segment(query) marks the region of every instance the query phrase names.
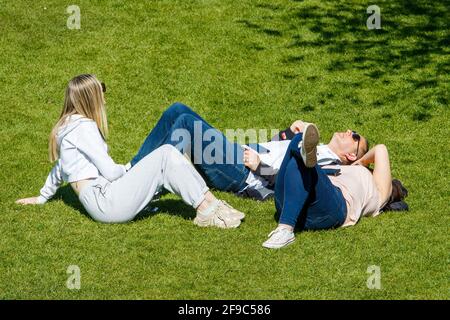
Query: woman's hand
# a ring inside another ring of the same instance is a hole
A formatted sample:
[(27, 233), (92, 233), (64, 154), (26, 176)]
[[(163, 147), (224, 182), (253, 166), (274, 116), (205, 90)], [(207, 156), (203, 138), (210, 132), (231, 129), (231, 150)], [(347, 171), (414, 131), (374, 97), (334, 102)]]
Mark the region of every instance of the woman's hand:
[(38, 197), (28, 197), (30, 198), (25, 198), (17, 200), (15, 203), (25, 205), (35, 204), (39, 204)]
[(245, 150), (244, 151), (243, 161), (245, 166), (249, 168), (250, 170), (255, 171), (259, 165), (261, 160), (258, 153), (252, 149), (246, 146), (244, 146)]

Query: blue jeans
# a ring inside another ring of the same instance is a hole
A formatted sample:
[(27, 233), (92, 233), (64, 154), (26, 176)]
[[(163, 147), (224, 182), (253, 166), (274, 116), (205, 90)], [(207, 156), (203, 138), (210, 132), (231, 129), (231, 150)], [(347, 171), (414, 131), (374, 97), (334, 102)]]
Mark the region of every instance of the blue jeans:
[[(181, 152), (188, 154), (197, 170), (204, 178), (209, 186), (222, 191), (238, 192), (246, 187), (246, 180), (250, 171), (242, 162), (243, 154), (243, 148), (238, 144), (229, 142), (222, 133), (209, 124), (201, 117), (187, 106), (180, 103), (175, 103), (165, 111), (154, 128), (150, 132), (136, 155), (131, 161), (131, 165), (133, 166), (144, 157), (159, 147), (165, 144), (170, 144), (176, 147)], [(211, 148), (212, 141), (218, 148)]]
[(341, 226), (345, 221), (347, 212), (346, 203), (340, 189), (334, 186), (328, 177), (318, 165), (313, 168), (307, 168), (304, 164), (299, 151), (298, 145), (302, 138), (302, 134), (297, 134), (293, 139), (290, 144), (279, 171), (275, 185), (275, 202), (277, 213), (280, 213), (279, 223), (285, 224), (302, 229), (309, 230), (329, 229)]

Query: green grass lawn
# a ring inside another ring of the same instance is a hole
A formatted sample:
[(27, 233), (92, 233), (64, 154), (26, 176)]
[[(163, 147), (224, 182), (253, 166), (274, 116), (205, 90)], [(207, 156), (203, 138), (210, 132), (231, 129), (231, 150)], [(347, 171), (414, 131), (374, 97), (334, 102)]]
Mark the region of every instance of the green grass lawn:
[[(81, 30), (69, 30), (66, 26), (68, 3), (61, 1), (0, 1), (0, 179), (0, 298), (5, 299), (315, 299), (449, 299), (449, 226), (450, 82), (449, 11), (445, 1), (327, 1), (252, 0), (76, 1), (81, 10)], [(43, 206), (18, 206), (13, 202), (18, 198), (37, 195), (51, 167), (47, 159), (47, 137), (62, 108), (64, 89), (69, 79), (80, 73), (94, 73), (108, 86), (106, 95), (110, 129), (110, 154), (119, 164), (128, 162), (167, 106), (176, 101), (187, 103), (219, 129), (284, 129), (296, 119), (318, 123), (323, 142), (329, 141), (333, 132), (351, 128), (368, 137), (372, 144), (383, 143), (389, 148), (394, 177), (401, 179), (409, 190), (410, 211), (405, 214), (387, 213), (373, 219), (365, 218), (354, 227), (330, 231), (298, 233), (295, 244), (278, 251), (263, 249), (261, 244), (276, 225), (273, 201), (259, 203), (214, 190), (215, 195), (247, 213), (246, 221), (237, 230), (203, 229), (192, 224), (195, 212), (175, 196), (165, 196), (158, 204), (160, 211), (127, 224), (109, 225), (96, 223), (87, 216), (69, 186), (61, 188), (54, 200)], [(368, 30), (366, 7), (376, 3), (381, 9), (381, 30)], [(78, 265), (81, 270), (81, 290), (69, 290), (66, 286), (68, 265)], [(367, 289), (367, 268), (373, 264), (381, 268), (381, 289)]]

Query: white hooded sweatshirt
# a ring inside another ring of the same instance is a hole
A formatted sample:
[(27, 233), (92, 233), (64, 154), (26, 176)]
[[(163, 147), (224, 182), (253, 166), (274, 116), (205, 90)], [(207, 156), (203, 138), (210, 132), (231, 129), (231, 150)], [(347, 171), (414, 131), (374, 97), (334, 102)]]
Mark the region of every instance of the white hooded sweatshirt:
[(100, 175), (112, 182), (122, 176), (129, 169), (124, 165), (116, 164), (108, 154), (108, 148), (95, 122), (80, 115), (73, 115), (68, 118), (65, 124), (60, 127), (57, 134), (57, 142), (59, 149), (59, 157), (48, 176), (44, 186), (40, 191), (40, 195), (38, 198), (38, 203), (44, 203), (52, 197), (63, 182), (73, 182), (90, 178), (96, 178)]

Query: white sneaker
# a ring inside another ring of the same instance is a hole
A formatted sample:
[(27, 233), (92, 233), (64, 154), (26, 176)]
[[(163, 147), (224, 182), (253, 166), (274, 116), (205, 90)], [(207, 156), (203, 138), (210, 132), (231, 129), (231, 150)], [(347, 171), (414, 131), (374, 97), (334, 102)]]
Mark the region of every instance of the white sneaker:
[(295, 236), (293, 232), (284, 227), (277, 227), (276, 229), (272, 231), (269, 235), (269, 239), (262, 244), (263, 247), (267, 248), (276, 249), (281, 248), (295, 241)]
[(218, 200), (224, 205), (228, 208), (231, 214), (231, 216), (237, 219), (242, 220), (245, 218), (245, 214), (243, 212), (239, 211), (238, 210), (234, 208), (230, 205), (224, 200)]
[(221, 228), (236, 228), (240, 225), (241, 221), (231, 215), (230, 209), (229, 209), (220, 201), (216, 199), (216, 202), (209, 207), (205, 212), (198, 212), (193, 222), (197, 225), (202, 227), (206, 227), (213, 226)]
[(320, 138), (318, 128), (313, 123), (308, 123), (305, 127), (302, 140), (299, 144), (300, 152), (304, 163), (306, 167), (310, 168), (314, 167), (317, 163), (317, 146)]

